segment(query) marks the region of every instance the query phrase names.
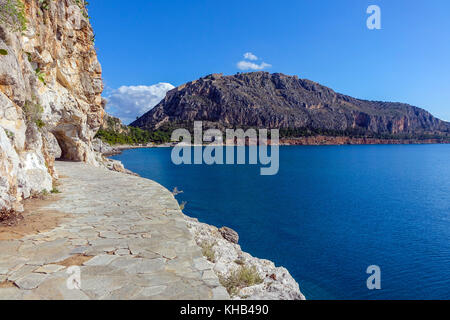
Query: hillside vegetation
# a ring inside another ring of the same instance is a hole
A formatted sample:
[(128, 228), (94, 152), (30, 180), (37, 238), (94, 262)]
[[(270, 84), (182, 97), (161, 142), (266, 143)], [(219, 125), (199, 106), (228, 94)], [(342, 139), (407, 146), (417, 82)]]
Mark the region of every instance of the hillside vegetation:
[(123, 125), (120, 119), (107, 115), (106, 116), (104, 123), (97, 133), (95, 137), (111, 145), (133, 145), (154, 143), (159, 144), (170, 142), (171, 135), (169, 131), (157, 130), (152, 132), (135, 127)]

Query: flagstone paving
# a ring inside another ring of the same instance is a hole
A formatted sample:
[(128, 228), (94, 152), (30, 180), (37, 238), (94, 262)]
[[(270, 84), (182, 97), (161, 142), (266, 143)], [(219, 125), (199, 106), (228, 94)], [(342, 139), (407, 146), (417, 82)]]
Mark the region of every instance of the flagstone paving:
[[(59, 189), (62, 193), (56, 199), (43, 207), (38, 208), (39, 212), (56, 211), (70, 215), (51, 230), (13, 240), (0, 240), (0, 299), (229, 299), (227, 293), (212, 270), (212, 265), (202, 255), (187, 227), (177, 202), (169, 191), (154, 181), (73, 162), (56, 162), (56, 169), (61, 177)], [(73, 273), (70, 261), (79, 261), (80, 289), (70, 289), (67, 283)]]

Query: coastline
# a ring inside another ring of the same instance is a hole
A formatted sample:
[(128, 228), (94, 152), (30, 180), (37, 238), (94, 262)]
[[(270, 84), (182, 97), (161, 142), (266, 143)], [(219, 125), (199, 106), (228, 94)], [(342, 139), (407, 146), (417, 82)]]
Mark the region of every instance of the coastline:
[[(334, 146), (357, 145), (413, 145), (436, 144), (450, 144), (450, 141), (442, 141), (438, 139), (426, 139), (422, 140), (414, 139), (406, 139), (402, 140), (398, 139), (387, 139), (365, 138), (338, 137), (320, 136), (312, 136), (310, 137), (284, 139), (280, 139), (279, 146)], [(159, 148), (171, 148), (176, 146), (176, 143), (155, 144), (151, 143), (146, 145), (118, 145), (108, 146), (105, 151), (97, 150), (96, 151), (100, 152), (106, 157), (122, 154), (122, 150)], [(226, 144), (220, 143), (213, 145), (215, 146), (226, 146)], [(204, 144), (203, 146), (212, 145), (210, 144)], [(248, 142), (245, 146), (249, 146)], [(267, 143), (270, 144), (270, 139)], [(190, 145), (193, 147), (197, 145)]]
[[(276, 267), (271, 261), (255, 258), (241, 250), (238, 244), (238, 235), (229, 228), (216, 228), (184, 215), (172, 192), (153, 180), (125, 174), (77, 162), (59, 161), (55, 164), (60, 176), (61, 193), (57, 195), (48, 195), (45, 201), (35, 199), (27, 202), (27, 211), (23, 216), (28, 226), (16, 225), (15, 233), (6, 228), (1, 229), (0, 256), (2, 271), (0, 278), (0, 299), (93, 300), (143, 299), (158, 300), (305, 300), (298, 284), (284, 267)], [(67, 267), (78, 266), (83, 278), (79, 290), (70, 290), (66, 285)], [(106, 191), (99, 195), (96, 191), (101, 185)], [(45, 222), (39, 221), (35, 217), (47, 217)], [(205, 252), (206, 243), (210, 251)]]
[(255, 257), (248, 253), (243, 251), (237, 241), (239, 236), (235, 231), (226, 227), (219, 228), (199, 221), (198, 219), (190, 217), (183, 213), (186, 223), (198, 246), (202, 248), (205, 254), (205, 247), (209, 249), (213, 252), (213, 257), (208, 258), (209, 262), (213, 264), (213, 270), (223, 284), (223, 279), (231, 277), (242, 268), (249, 270), (256, 270), (262, 281), (253, 285), (237, 289), (235, 295), (231, 295), (231, 299), (236, 300), (306, 300), (297, 282), (291, 275), (287, 269), (281, 266), (276, 268), (275, 263), (269, 260)]
[[(281, 284), (277, 282), (278, 288), (274, 289), (276, 286), (264, 284), (244, 289), (240, 291), (240, 296), (234, 297), (234, 299), (243, 299), (240, 297), (251, 297), (248, 299), (299, 299), (307, 299), (300, 290), (299, 284), (291, 276), (288, 270), (282, 267), (276, 268), (272, 261), (259, 259), (251, 256), (249, 253), (243, 252), (239, 245), (228, 241), (224, 241), (219, 228), (215, 226), (206, 224), (184, 214), (189, 229), (200, 248), (206, 244), (213, 244), (216, 259), (213, 269), (218, 276), (229, 275), (233, 273), (238, 266), (234, 261), (239, 261), (243, 257), (247, 257), (246, 260), (250, 266), (258, 266), (270, 281), (271, 277), (278, 279), (281, 277), (285, 277)], [(119, 150), (146, 148), (156, 148), (156, 146), (122, 146)], [(412, 141), (407, 141), (410, 143), (401, 143), (405, 145), (418, 144), (443, 144), (428, 140), (427, 143), (412, 143)], [(351, 144), (345, 143), (340, 144), (321, 144), (322, 146), (359, 145), (355, 143)], [(383, 141), (386, 143), (368, 143), (365, 145), (387, 145), (389, 141)], [(279, 144), (285, 146), (300, 146), (301, 144)], [(170, 145), (158, 146), (161, 147), (173, 147)], [(269, 287), (276, 292), (267, 291)], [(400, 143), (390, 143), (397, 146)], [(314, 144), (303, 145), (306, 146), (314, 146)], [(296, 293), (297, 286), (299, 294)]]
[(101, 152), (105, 157), (109, 157), (115, 155), (121, 154), (123, 150), (138, 149), (162, 148), (169, 147), (173, 147), (173, 145), (169, 144), (156, 145), (152, 144), (147, 144), (149, 145), (119, 145), (109, 146), (111, 147), (106, 150), (107, 151)]
[[(243, 251), (238, 243), (239, 235), (233, 230), (225, 226), (221, 228), (200, 222), (198, 219), (188, 216), (181, 210), (184, 219), (190, 232), (196, 243), (202, 250), (203, 254), (211, 265), (214, 273), (220, 279), (223, 285), (242, 271), (247, 272), (253, 272), (261, 279), (254, 284), (236, 289), (234, 293), (229, 292), (231, 300), (307, 300), (301, 291), (298, 283), (291, 275), (287, 269), (282, 266), (278, 267), (272, 261), (255, 257), (248, 253)], [(121, 146), (118, 151), (130, 149), (151, 148), (156, 148), (156, 146)], [(125, 171), (116, 170), (122, 173), (134, 175), (138, 175), (121, 164)], [(105, 157), (112, 156), (104, 154)], [(141, 178), (152, 181), (151, 179)], [(168, 145), (166, 147), (172, 147)]]

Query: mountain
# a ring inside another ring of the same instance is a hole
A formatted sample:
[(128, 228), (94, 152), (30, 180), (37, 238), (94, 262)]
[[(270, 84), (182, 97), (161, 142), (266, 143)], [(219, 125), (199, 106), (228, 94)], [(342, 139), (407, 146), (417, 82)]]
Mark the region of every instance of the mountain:
[(164, 100), (130, 125), (149, 130), (167, 130), (178, 127), (192, 128), (192, 121), (203, 120), (207, 127), (226, 128), (279, 128), (281, 135), (286, 137), (316, 135), (320, 134), (332, 136), (340, 135), (353, 136), (366, 136), (380, 138), (411, 138), (450, 137), (450, 123), (439, 120), (423, 109), (406, 104), (398, 103), (362, 100), (338, 93), (326, 87), (312, 81), (278, 73), (272, 74), (265, 72), (254, 72), (225, 76), (218, 74), (213, 74), (185, 84), (168, 92)]

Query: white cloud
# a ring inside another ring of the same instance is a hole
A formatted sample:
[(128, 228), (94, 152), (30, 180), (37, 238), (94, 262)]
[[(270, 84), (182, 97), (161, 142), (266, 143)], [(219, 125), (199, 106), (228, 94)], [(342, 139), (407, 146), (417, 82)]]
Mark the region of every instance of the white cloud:
[(151, 86), (123, 86), (117, 89), (108, 90), (105, 97), (108, 102), (106, 108), (107, 112), (112, 115), (121, 119), (123, 123), (128, 124), (135, 120), (137, 116), (141, 116), (159, 103), (165, 96), (168, 91), (174, 89), (175, 87), (168, 83), (159, 83)]
[(262, 70), (266, 68), (269, 68), (273, 65), (263, 62), (259, 64), (253, 62), (245, 61), (241, 61), (237, 63), (237, 67), (241, 70)]
[(245, 59), (249, 60), (254, 61), (258, 60), (258, 57), (252, 53), (250, 52), (248, 52), (244, 54), (244, 59)]
[(237, 63), (237, 67), (241, 70), (263, 70), (263, 69), (272, 67), (272, 65), (264, 62), (258, 63), (255, 61), (260, 60), (257, 56), (250, 52), (246, 52), (243, 56), (245, 60), (240, 61)]

